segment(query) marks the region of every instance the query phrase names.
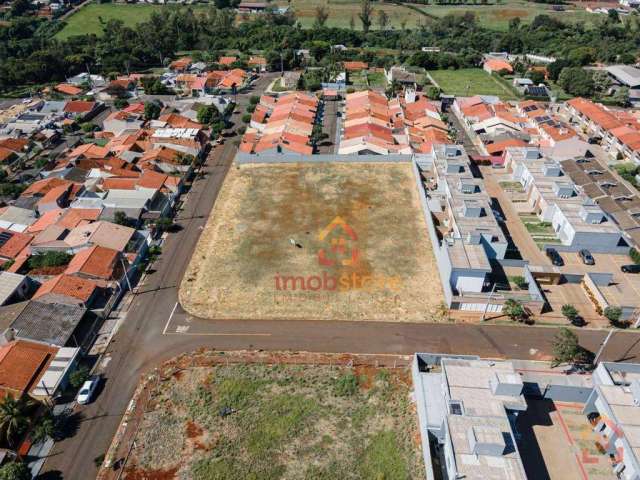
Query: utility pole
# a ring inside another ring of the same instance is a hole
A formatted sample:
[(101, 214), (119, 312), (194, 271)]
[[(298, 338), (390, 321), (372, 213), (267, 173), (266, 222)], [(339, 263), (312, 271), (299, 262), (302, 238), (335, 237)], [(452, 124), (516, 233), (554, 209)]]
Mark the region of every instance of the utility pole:
[(122, 257), (122, 255), (119, 256), (119, 257), (121, 264), (122, 265), (126, 281), (128, 288), (129, 291), (132, 291), (132, 289), (128, 275), (127, 269)]
[(607, 344), (615, 331), (615, 328), (612, 328), (602, 343), (599, 349), (594, 358), (594, 359), (593, 363), (596, 367), (598, 362), (599, 358), (603, 352)]
[(282, 77), (284, 72), (283, 65), (283, 54), (284, 53), (280, 52), (280, 61), (281, 71), (281, 75)]
[(495, 282), (490, 293), (487, 299), (481, 320), (481, 322), (485, 321), (487, 311), (491, 300), (496, 288), (496, 284)]

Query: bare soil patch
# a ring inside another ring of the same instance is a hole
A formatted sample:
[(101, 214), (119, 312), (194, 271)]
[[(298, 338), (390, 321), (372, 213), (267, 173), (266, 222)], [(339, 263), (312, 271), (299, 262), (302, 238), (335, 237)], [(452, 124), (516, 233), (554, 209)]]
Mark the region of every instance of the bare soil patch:
[(180, 302), (189, 313), (203, 318), (308, 319), (406, 321), (427, 321), (435, 315), (443, 297), (431, 245), (426, 230), (410, 164), (321, 164), (256, 165), (243, 166), (230, 171), (184, 277), (180, 290)]

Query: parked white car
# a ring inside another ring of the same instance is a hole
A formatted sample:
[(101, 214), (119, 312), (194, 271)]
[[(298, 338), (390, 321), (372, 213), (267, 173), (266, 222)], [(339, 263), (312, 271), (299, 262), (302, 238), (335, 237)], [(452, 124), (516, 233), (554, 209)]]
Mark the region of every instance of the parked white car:
[(91, 402), (97, 388), (100, 380), (98, 376), (93, 376), (86, 380), (80, 389), (77, 396), (77, 404), (85, 405)]

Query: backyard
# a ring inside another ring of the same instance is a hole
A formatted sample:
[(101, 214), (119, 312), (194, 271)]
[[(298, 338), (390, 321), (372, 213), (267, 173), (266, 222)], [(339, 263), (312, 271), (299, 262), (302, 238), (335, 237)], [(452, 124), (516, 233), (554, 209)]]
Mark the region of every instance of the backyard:
[(495, 78), (488, 74), (482, 69), (473, 68), (469, 69), (449, 70), (441, 70), (429, 71), (429, 73), (445, 94), (460, 96), (489, 95), (498, 96), (504, 100), (514, 100), (517, 98), (512, 90)]
[(262, 364), (221, 364), (177, 369), (152, 385), (125, 471), (124, 479), (159, 478), (189, 478), (194, 480), (299, 479), (352, 480), (363, 479), (407, 480), (425, 478), (415, 409), (410, 399), (411, 379), (409, 368), (392, 369), (322, 365)]
[(180, 303), (191, 314), (206, 318), (218, 318), (418, 321), (432, 321), (443, 298), (431, 245), (425, 230), (414, 177), (409, 164), (373, 163), (303, 163), (274, 165), (266, 164), (242, 165), (230, 171), (184, 277), (180, 290)]
[(536, 215), (520, 213), (519, 216), (525, 227), (538, 247), (542, 249), (545, 244), (557, 244), (561, 243), (557, 238), (550, 222), (542, 222)]

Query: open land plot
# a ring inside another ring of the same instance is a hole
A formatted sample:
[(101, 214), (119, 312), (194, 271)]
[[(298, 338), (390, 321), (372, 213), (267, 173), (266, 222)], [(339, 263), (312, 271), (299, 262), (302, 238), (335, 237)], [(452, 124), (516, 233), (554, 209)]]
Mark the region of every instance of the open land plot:
[[(159, 11), (164, 8), (185, 8), (181, 7), (147, 4), (141, 4), (89, 3), (78, 10), (67, 18), (65, 27), (56, 34), (56, 38), (62, 40), (66, 39), (72, 36), (89, 34), (102, 35), (103, 29), (106, 24), (109, 20), (120, 20), (127, 26), (132, 27), (149, 19), (152, 13)], [(207, 7), (204, 5), (191, 5), (190, 8), (203, 11)]]
[(470, 69), (448, 70), (439, 70), (429, 71), (429, 73), (446, 94), (460, 96), (489, 95), (498, 96), (505, 100), (515, 100), (516, 98), (513, 92), (507, 87), (481, 69), (471, 68)]
[(350, 368), (337, 366), (232, 364), (181, 370), (152, 387), (151, 400), (145, 409), (123, 479), (154, 478), (187, 478), (195, 480), (298, 479), (350, 480), (371, 479), (403, 480), (425, 478), (415, 410), (410, 400), (410, 373), (408, 369), (390, 370), (362, 367)]
[[(354, 28), (358, 30), (363, 28), (358, 16), (361, 9), (361, 2), (357, 0), (292, 0), (288, 1), (280, 0), (276, 3), (280, 6), (288, 6), (293, 9), (298, 20), (303, 27), (308, 28), (314, 25), (317, 7), (324, 5), (329, 15), (326, 25), (332, 27), (350, 28), (351, 17), (354, 19)], [(389, 21), (387, 28), (401, 28), (403, 24), (408, 28), (415, 28), (427, 18), (416, 11), (402, 5), (390, 3), (373, 2), (374, 19), (378, 19), (378, 12), (383, 10), (387, 13)], [(378, 25), (374, 22), (372, 30), (378, 29)]]
[(478, 23), (487, 28), (500, 31), (508, 31), (509, 23), (512, 19), (518, 18), (524, 23), (530, 23), (537, 15), (547, 15), (555, 19), (568, 23), (584, 22), (588, 25), (593, 23), (599, 15), (590, 14), (581, 6), (566, 5), (566, 11), (555, 11), (549, 5), (532, 3), (522, 0), (508, 0), (498, 4), (472, 5), (436, 5), (420, 6), (421, 10), (431, 16), (438, 17), (443, 17), (450, 14), (461, 15), (467, 12), (472, 12), (476, 17)]
[(184, 277), (180, 290), (180, 303), (190, 314), (205, 318), (220, 318), (413, 321), (429, 321), (438, 313), (443, 297), (435, 260), (426, 231), (412, 169), (409, 164), (305, 163), (306, 164), (244, 165), (230, 171)]

